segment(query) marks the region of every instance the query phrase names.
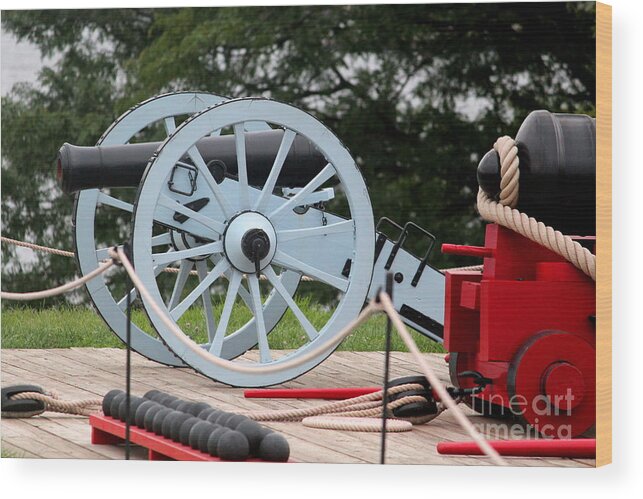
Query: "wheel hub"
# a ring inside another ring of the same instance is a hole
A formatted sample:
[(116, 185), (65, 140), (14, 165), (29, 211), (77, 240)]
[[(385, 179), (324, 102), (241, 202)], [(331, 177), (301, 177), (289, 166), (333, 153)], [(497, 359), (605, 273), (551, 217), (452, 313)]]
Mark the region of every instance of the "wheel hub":
[(547, 369), (544, 378), (544, 393), (548, 396), (550, 403), (564, 411), (569, 411), (577, 407), (582, 401), (585, 390), (585, 386), (582, 373), (574, 366), (566, 362), (556, 362)]
[(276, 251), (276, 232), (270, 221), (260, 213), (254, 212), (244, 212), (233, 218), (229, 223), (224, 234), (224, 249), (226, 256), (232, 265), (238, 270), (245, 273), (254, 273), (257, 269), (262, 270), (268, 266), (272, 260)]

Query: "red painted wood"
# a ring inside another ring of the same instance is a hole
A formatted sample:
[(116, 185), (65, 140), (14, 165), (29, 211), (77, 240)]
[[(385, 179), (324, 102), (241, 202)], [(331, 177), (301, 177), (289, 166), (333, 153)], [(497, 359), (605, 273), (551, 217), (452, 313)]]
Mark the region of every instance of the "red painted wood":
[[(147, 448), (149, 460), (208, 461), (215, 461), (224, 462), (220, 459), (202, 452), (140, 428), (131, 425), (130, 430), (130, 439), (131, 443)], [(92, 428), (92, 444), (113, 444), (125, 441), (125, 423), (110, 417), (98, 414), (94, 414), (89, 416), (89, 422)], [(255, 458), (251, 458), (245, 462), (268, 462)]]
[[(563, 258), (514, 232), (491, 223), (486, 229), (484, 252), (479, 247), (443, 246), (445, 252), (484, 256), (483, 272), (447, 270), (445, 286), (445, 311), (444, 344), (448, 351), (457, 354), (457, 361), (450, 364), (451, 378), (461, 387), (472, 387), (471, 380), (457, 377), (459, 372), (475, 371), (492, 380), (492, 384), (476, 397), (506, 408), (517, 407), (518, 403), (532, 408), (517, 414), (538, 432), (564, 439), (579, 436), (591, 426), (595, 419), (595, 329), (591, 317), (596, 315), (595, 283)], [(545, 331), (558, 331), (567, 336), (547, 339), (537, 345), (530, 342)], [(567, 393), (573, 394), (573, 400), (557, 403), (556, 398)], [(590, 242), (593, 238), (575, 238)]]
[[(595, 458), (596, 452), (596, 439), (545, 440), (540, 439), (538, 440), (487, 441), (500, 454), (504, 456), (529, 457), (556, 457), (579, 458)], [(476, 443), (472, 441), (465, 442), (441, 442), (437, 444), (437, 450), (439, 454), (454, 455), (483, 455)]]
[(346, 387), (344, 388), (319, 388), (297, 389), (249, 389), (244, 391), (244, 398), (292, 398), (315, 399), (342, 400), (356, 397), (375, 392), (380, 391), (382, 387)]

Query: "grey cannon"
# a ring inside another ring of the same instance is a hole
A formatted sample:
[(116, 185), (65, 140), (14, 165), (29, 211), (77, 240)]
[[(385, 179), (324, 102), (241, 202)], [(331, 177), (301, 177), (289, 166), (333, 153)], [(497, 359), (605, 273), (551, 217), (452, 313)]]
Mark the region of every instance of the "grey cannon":
[[(146, 142), (121, 145), (85, 147), (65, 143), (58, 152), (57, 165), (57, 177), (64, 192), (71, 193), (86, 189), (110, 187), (138, 187), (147, 166), (163, 142)], [(289, 151), (277, 182), (278, 187), (302, 187), (312, 180), (324, 167), (327, 163), (326, 159), (304, 136), (298, 135)], [(271, 170), (284, 133), (281, 129), (259, 132), (247, 132), (246, 137), (246, 149), (248, 165), (248, 180), (250, 185), (259, 186), (264, 184)], [(221, 182), (224, 177), (237, 178), (237, 163), (234, 134), (203, 138), (195, 144), (200, 155), (217, 182)], [(183, 167), (194, 168), (193, 160), (187, 154), (180, 160)]]

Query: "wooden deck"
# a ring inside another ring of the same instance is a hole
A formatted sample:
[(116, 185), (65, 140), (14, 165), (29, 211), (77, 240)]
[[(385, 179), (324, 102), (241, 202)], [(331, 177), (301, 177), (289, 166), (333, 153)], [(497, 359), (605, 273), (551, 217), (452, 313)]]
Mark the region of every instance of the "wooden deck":
[[(2, 350), (2, 385), (30, 383), (58, 391), (66, 400), (101, 396), (109, 390), (124, 387), (125, 350), (113, 349), (72, 348), (45, 350)], [(2, 447), (18, 456), (32, 458), (124, 459), (124, 448), (115, 446), (90, 445), (90, 429), (87, 418), (47, 413), (46, 415), (22, 420), (2, 419)], [(320, 401), (290, 400), (243, 399), (243, 390), (232, 388), (213, 382), (189, 369), (177, 369), (158, 365), (133, 353), (132, 392), (139, 395), (152, 388), (161, 389), (185, 399), (204, 401), (225, 410), (282, 409), (324, 403)], [(263, 423), (287, 436), (291, 447), (291, 458), (297, 462), (318, 463), (379, 463), (380, 434), (311, 429), (297, 423)], [(416, 427), (410, 432), (389, 434), (387, 442), (387, 464), (434, 464), (489, 465), (488, 459), (481, 457), (447, 457), (436, 454), (436, 444), (441, 441), (470, 440), (447, 412), (429, 424)], [(336, 352), (322, 364), (303, 376), (284, 385), (288, 387), (324, 387), (369, 386), (381, 384), (384, 357), (381, 352)], [(542, 466), (581, 467), (594, 466), (594, 460), (523, 458), (507, 458), (515, 466)], [(419, 373), (410, 354), (396, 352), (392, 354), (391, 377), (397, 377)], [(472, 421), (492, 438), (504, 428), (501, 422), (473, 414)], [(431, 361), (446, 383), (447, 368), (442, 355), (428, 355)], [(133, 458), (144, 459), (147, 452), (139, 448), (133, 451)]]

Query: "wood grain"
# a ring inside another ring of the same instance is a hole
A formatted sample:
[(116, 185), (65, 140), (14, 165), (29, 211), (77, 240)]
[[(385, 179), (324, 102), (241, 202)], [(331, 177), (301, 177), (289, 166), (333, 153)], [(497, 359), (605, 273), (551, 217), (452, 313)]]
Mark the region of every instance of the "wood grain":
[(612, 459), (612, 348), (612, 228), (611, 224), (612, 218), (612, 91), (612, 7), (598, 2), (596, 9), (596, 66), (597, 100), (596, 104), (597, 128), (597, 175), (596, 182), (597, 204), (596, 208), (597, 246), (597, 284), (596, 291), (597, 319), (596, 340), (597, 356), (596, 360), (597, 374), (597, 422), (596, 427), (597, 449), (597, 467), (610, 463)]

